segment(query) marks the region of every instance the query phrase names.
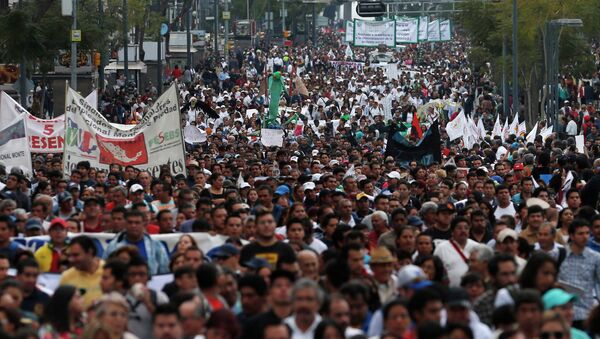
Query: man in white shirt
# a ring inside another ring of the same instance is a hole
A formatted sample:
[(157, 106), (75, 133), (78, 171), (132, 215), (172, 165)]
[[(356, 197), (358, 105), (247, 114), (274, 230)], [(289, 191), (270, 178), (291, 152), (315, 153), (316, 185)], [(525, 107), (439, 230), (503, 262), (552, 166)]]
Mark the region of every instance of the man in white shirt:
[(478, 243), (469, 238), (470, 225), (469, 220), (460, 216), (454, 218), (451, 223), (450, 227), (452, 235), (449, 240), (441, 242), (434, 251), (434, 255), (442, 259), (449, 278), (449, 285), (453, 287), (460, 285), (461, 278), (469, 270), (468, 259), (472, 251), (478, 246)]
[(498, 205), (494, 212), (494, 216), (498, 221), (502, 216), (507, 215), (515, 217), (516, 211), (513, 204), (511, 200), (510, 192), (508, 187), (503, 185), (499, 185), (496, 189), (496, 196), (498, 201)]
[(292, 339), (313, 339), (315, 330), (321, 321), (321, 317), (318, 313), (323, 301), (324, 294), (316, 282), (307, 278), (300, 278), (294, 285), (292, 292), (292, 304), (293, 314), (289, 317), (284, 319), (284, 323), (288, 325), (292, 331)]
[(569, 136), (573, 136), (577, 135), (577, 124), (574, 119), (572, 115), (568, 114), (570, 115), (567, 115), (569, 121), (567, 124), (566, 128), (566, 132)]

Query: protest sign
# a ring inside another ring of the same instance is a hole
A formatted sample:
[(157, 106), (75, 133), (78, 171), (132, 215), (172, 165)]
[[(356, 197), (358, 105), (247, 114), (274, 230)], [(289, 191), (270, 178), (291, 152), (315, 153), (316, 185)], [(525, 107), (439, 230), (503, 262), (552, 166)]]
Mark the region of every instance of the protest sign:
[(283, 139), (284, 131), (281, 129), (261, 129), (261, 140), (262, 144), (266, 147), (275, 146), (282, 147), (283, 145)]
[(186, 143), (193, 144), (201, 143), (206, 142), (207, 138), (207, 133), (201, 130), (195, 125), (189, 125), (184, 128), (184, 140)]
[(418, 43), (419, 19), (415, 18), (410, 18), (404, 17), (396, 20), (396, 43), (399, 44)]
[(439, 20), (435, 20), (428, 23), (427, 36), (428, 34), (428, 41), (433, 42), (441, 41), (440, 40), (440, 22)]
[[(219, 235), (211, 235), (205, 232), (192, 232), (187, 234), (194, 238), (200, 249), (205, 253), (213, 248), (224, 244), (227, 237)], [(117, 234), (112, 233), (69, 233), (68, 236), (70, 238), (81, 235), (86, 235), (93, 239), (96, 246), (98, 256), (103, 258), (104, 252), (110, 242)], [(154, 234), (149, 236), (153, 239), (160, 242), (167, 252), (169, 256), (177, 250), (176, 245), (182, 235), (181, 233), (173, 233), (171, 234)], [(49, 241), (49, 236), (34, 236), (36, 237), (14, 238), (12, 239), (34, 252), (39, 248)]]
[(131, 165), (143, 170), (148, 170), (152, 176), (158, 176), (163, 165), (168, 166), (172, 175), (185, 174), (185, 159), (176, 86), (171, 86), (156, 102), (148, 111), (137, 125), (129, 129), (120, 128), (109, 123), (102, 115), (77, 93), (70, 88), (67, 93), (65, 115), (66, 123), (64, 165), (65, 174), (70, 174), (79, 161), (89, 161), (92, 167), (109, 170), (110, 164)]
[(21, 117), (16, 117), (15, 119), (3, 126), (7, 126), (0, 130), (0, 161), (6, 168), (7, 173), (11, 171), (12, 168), (20, 168), (26, 176), (30, 176), (32, 173), (31, 155), (29, 149), (28, 141), (26, 133), (25, 122)]
[(429, 18), (426, 16), (424, 16), (419, 18), (418, 40), (421, 41), (427, 41), (428, 39), (428, 28)]
[(347, 42), (353, 42), (354, 30), (354, 22), (350, 20), (346, 20), (345, 23), (345, 34), (344, 41)]
[(451, 39), (451, 25), (450, 20), (445, 20), (440, 22), (439, 27), (440, 37), (440, 41), (450, 41)]
[(365, 21), (354, 19), (354, 36), (353, 43), (355, 46), (368, 47), (376, 47), (380, 45), (384, 45), (390, 47), (395, 47), (395, 20), (381, 21)]

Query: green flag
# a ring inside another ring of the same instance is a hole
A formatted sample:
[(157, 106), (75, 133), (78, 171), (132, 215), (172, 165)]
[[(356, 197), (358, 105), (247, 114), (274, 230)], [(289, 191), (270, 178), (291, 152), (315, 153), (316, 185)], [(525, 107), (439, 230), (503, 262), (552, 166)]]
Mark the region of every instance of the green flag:
[(283, 125), (288, 125), (286, 124), (292, 123), (296, 124), (298, 120), (299, 117), (297, 113), (296, 113), (288, 119)]
[(269, 108), (269, 112), (265, 122), (265, 127), (269, 128), (277, 125), (277, 119), (279, 115), (279, 101), (284, 88), (284, 84), (280, 72), (274, 72), (272, 76), (269, 77), (269, 89), (270, 97)]

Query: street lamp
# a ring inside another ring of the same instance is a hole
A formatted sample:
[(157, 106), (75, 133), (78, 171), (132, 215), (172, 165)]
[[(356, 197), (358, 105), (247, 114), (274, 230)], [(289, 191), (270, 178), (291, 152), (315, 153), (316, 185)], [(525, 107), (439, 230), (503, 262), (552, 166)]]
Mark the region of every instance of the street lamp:
[(548, 90), (547, 115), (552, 117), (554, 129), (555, 133), (558, 129), (558, 108), (559, 92), (558, 94), (559, 52), (558, 48), (559, 46), (560, 34), (563, 27), (582, 27), (583, 23), (581, 19), (572, 19), (562, 18), (549, 21), (546, 25), (546, 59), (548, 63), (547, 68)]

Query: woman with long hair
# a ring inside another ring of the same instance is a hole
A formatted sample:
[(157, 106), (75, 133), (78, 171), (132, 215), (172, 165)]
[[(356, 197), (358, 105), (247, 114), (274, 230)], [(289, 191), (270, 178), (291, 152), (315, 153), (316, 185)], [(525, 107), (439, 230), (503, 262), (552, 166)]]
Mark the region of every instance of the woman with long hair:
[(110, 339), (132, 339), (137, 337), (127, 331), (129, 315), (129, 305), (124, 297), (120, 294), (116, 292), (112, 292), (102, 296), (98, 301), (95, 311), (96, 315), (96, 319), (99, 324), (111, 324), (108, 328), (110, 336)]
[(63, 339), (78, 338), (82, 333), (82, 328), (81, 317), (84, 310), (83, 301), (80, 292), (75, 286), (69, 285), (63, 285), (58, 287), (46, 305), (44, 312), (45, 323), (39, 331), (39, 337), (42, 339)]
[(225, 178), (222, 174), (218, 173), (213, 173), (209, 179), (211, 187), (203, 190), (200, 194), (201, 197), (206, 197), (210, 198), (214, 205), (219, 205), (225, 203), (225, 190), (223, 186), (223, 181), (224, 183)]

